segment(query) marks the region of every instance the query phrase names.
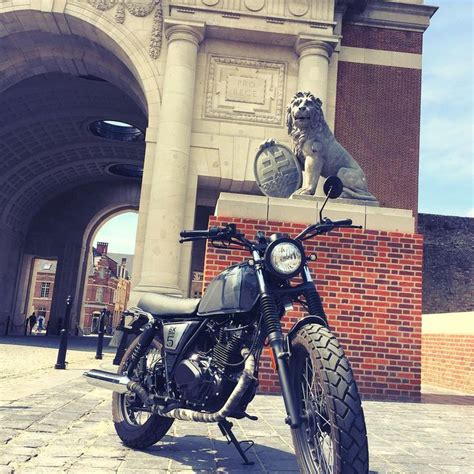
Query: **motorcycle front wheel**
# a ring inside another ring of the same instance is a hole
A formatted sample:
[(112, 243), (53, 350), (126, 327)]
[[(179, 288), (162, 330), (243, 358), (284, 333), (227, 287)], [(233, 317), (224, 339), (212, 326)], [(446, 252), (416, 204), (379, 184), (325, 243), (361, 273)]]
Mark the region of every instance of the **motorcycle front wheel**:
[(300, 470), (303, 474), (325, 473), (368, 473), (368, 444), (364, 416), (356, 384), (348, 360), (334, 335), (325, 327), (315, 324), (303, 326), (296, 334), (291, 343), (291, 370), (293, 386), (301, 403), (303, 422), (300, 428), (292, 430), (293, 441)]
[[(146, 411), (140, 398), (130, 392), (123, 394), (113, 392), (112, 411), (114, 426), (117, 433), (120, 438), (125, 445), (135, 449), (144, 449), (156, 443), (166, 434), (173, 423), (174, 419), (160, 416)], [(147, 350), (145, 357), (140, 363), (146, 363), (145, 370), (152, 374), (154, 365), (161, 362), (161, 344), (155, 339)], [(130, 346), (124, 355), (120, 364), (117, 373), (124, 374), (129, 366), (131, 356), (140, 339), (138, 336)], [(136, 372), (138, 375), (138, 368)]]

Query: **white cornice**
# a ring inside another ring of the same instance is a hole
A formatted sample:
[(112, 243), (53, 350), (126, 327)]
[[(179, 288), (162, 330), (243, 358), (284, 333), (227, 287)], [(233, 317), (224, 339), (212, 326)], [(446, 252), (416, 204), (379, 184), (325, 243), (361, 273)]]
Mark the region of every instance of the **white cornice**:
[(262, 10), (257, 12), (244, 9), (238, 10), (220, 9), (216, 7), (206, 6), (195, 1), (185, 6), (174, 0), (169, 6), (168, 18), (176, 22), (184, 21), (201, 22), (206, 25), (206, 38), (230, 39), (240, 41), (287, 46), (293, 46), (299, 35), (304, 34), (332, 37), (336, 24), (333, 13), (319, 19), (309, 15), (302, 16), (271, 14)]
[(346, 18), (344, 21), (352, 24), (410, 31), (424, 32), (429, 26), (431, 17), (437, 11), (438, 7), (420, 4), (412, 4), (401, 2), (397, 2), (378, 0), (371, 0), (367, 6), (363, 13)]
[(421, 70), (422, 66), (422, 55), (420, 54), (409, 53), (370, 49), (342, 46), (339, 56), (339, 61), (374, 65), (398, 67), (410, 69), (416, 69)]

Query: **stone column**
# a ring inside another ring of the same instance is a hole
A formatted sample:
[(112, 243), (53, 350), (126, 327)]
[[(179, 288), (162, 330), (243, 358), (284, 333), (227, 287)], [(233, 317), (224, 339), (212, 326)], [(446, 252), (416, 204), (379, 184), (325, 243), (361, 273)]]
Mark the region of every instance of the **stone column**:
[(79, 320), (78, 309), (80, 309), (82, 302), (76, 301), (77, 295), (77, 288), (80, 284), (79, 279), (81, 265), (82, 243), (79, 238), (76, 240), (68, 239), (59, 253), (50, 315), (48, 323), (48, 335), (55, 335), (59, 327), (59, 323), (63, 321), (65, 315), (66, 305), (66, 299), (70, 294), (74, 299), (71, 313), (70, 324), (70, 333), (74, 334), (76, 330)]
[(337, 43), (337, 39), (333, 37), (323, 38), (317, 38), (310, 36), (299, 36), (296, 46), (296, 51), (299, 56), (299, 69), (297, 91), (307, 91), (311, 92), (323, 102), (323, 112), (326, 111), (328, 88), (328, 78), (329, 60), (333, 50)]
[(18, 279), (21, 264), (24, 239), (22, 234), (7, 227), (0, 223), (0, 299), (1, 303), (0, 310), (0, 335), (4, 335), (7, 330), (7, 323), (10, 331), (12, 328)]
[(179, 283), (180, 254), (179, 233), (183, 228), (187, 185), (195, 83), (198, 47), (204, 36), (204, 25), (196, 23), (177, 24), (167, 21), (165, 25), (168, 42), (167, 62), (164, 78), (161, 113), (159, 123), (157, 144), (146, 226), (142, 265), (138, 284), (135, 288), (131, 299), (136, 301), (138, 293), (147, 292), (174, 294), (178, 295), (182, 294)]

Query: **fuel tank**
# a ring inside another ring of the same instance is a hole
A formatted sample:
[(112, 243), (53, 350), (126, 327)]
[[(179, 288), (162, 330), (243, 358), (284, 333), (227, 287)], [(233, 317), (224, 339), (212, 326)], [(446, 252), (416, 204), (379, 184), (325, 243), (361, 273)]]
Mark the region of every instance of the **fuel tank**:
[(259, 293), (258, 288), (258, 284), (254, 269), (245, 262), (229, 267), (213, 279), (208, 286), (202, 298), (198, 308), (198, 315), (207, 316), (215, 314), (247, 312), (251, 311), (258, 299)]

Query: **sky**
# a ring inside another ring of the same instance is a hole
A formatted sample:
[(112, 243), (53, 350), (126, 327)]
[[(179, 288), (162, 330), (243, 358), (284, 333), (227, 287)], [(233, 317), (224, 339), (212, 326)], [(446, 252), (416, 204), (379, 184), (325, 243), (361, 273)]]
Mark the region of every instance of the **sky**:
[(424, 34), (422, 88), (419, 211), (425, 213), (474, 217), (473, 174), (473, 51), (474, 44), (473, 31), (474, 0), (431, 0), (427, 3), (440, 6), (431, 21), (431, 25)]
[[(474, 217), (473, 162), (473, 59), (474, 39), (473, 34), (474, 0), (425, 0), (425, 4), (438, 5), (439, 9), (432, 18), (430, 26), (424, 35), (423, 46), (420, 163), (419, 212), (424, 213)], [(135, 238), (138, 214), (129, 212), (119, 215), (106, 222), (99, 230), (94, 241), (94, 247), (97, 241), (109, 242), (109, 252), (130, 254), (134, 253)]]

